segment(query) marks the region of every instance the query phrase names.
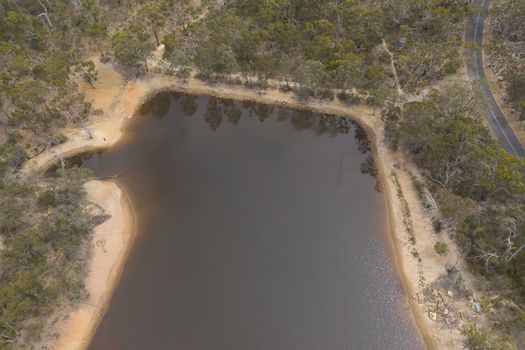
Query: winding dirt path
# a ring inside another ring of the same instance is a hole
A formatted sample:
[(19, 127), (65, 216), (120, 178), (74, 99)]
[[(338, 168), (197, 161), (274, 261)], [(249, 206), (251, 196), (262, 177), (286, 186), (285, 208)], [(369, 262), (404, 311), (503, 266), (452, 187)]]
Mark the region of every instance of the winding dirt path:
[(383, 39), (382, 44), (385, 51), (389, 54), (390, 58), (390, 65), (392, 73), (394, 76), (397, 92), (398, 90), (398, 96), (404, 96), (404, 92), (402, 89), (399, 78), (397, 70), (395, 63), (394, 54), (389, 50), (388, 45), (385, 40), (386, 39)]

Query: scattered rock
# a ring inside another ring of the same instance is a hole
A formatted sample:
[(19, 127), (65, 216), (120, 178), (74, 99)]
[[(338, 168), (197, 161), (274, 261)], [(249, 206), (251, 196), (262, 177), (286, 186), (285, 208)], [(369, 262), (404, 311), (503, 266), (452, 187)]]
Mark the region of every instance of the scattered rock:
[(398, 49), (399, 49), (403, 48), (406, 44), (407, 43), (407, 39), (406, 37), (403, 37), (399, 38), (397, 45)]
[(423, 293), (419, 292), (418, 292), (416, 296), (417, 296), (417, 299), (419, 304), (423, 304), (425, 301), (425, 297)]
[(449, 290), (448, 289), (447, 294), (449, 298), (453, 298), (453, 292)]
[(475, 302), (473, 305), (475, 311), (479, 314), (481, 314), (481, 306), (479, 302)]
[(456, 323), (456, 322), (455, 318), (451, 317), (447, 317), (446, 319), (445, 317), (445, 321), (448, 325), (452, 325)]
[(442, 312), (444, 315), (448, 315), (449, 311), (448, 308), (444, 308)]

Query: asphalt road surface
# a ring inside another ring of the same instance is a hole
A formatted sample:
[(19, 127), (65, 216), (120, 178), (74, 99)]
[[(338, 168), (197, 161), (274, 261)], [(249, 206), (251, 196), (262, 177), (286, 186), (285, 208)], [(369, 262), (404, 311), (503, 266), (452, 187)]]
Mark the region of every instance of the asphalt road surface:
[(478, 101), (484, 108), (485, 116), (496, 137), (511, 155), (525, 157), (525, 150), (504, 116), (495, 99), (487, 82), (484, 66), (482, 53), (483, 41), (483, 35), (485, 16), (489, 8), (489, 0), (473, 0), (473, 3), (481, 6), (483, 10), (478, 13), (473, 14), (469, 22), (466, 35), (466, 39), (476, 43), (480, 50), (472, 49), (467, 58), (467, 68), (469, 77), (472, 81), (479, 82), (480, 86), (480, 91), (476, 97)]

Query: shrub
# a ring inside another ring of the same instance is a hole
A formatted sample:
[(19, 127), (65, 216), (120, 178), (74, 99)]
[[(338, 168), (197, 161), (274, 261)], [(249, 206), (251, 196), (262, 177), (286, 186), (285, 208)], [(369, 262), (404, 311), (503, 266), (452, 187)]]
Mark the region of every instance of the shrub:
[(487, 331), (482, 328), (478, 328), (475, 324), (471, 323), (463, 326), (460, 330), (462, 335), (466, 337), (466, 344), (470, 350), (482, 350), (491, 349), (489, 342), (489, 336)]
[(337, 93), (337, 96), (340, 101), (353, 105), (354, 104), (358, 104), (362, 102), (360, 97), (357, 95), (352, 93), (344, 92), (341, 92)]
[(57, 201), (53, 191), (49, 190), (43, 193), (38, 197), (37, 201), (37, 205), (42, 209), (47, 209), (51, 207), (55, 207), (57, 205)]
[(441, 220), (437, 219), (436, 218), (433, 222), (433, 226), (434, 230), (436, 233), (440, 233), (441, 232), (443, 228), (443, 224)]
[(442, 242), (437, 242), (434, 246), (435, 251), (439, 254), (441, 255), (445, 254), (448, 250), (448, 245)]
[(299, 89), (295, 90), (295, 92), (299, 100), (304, 100), (302, 101), (309, 99), (313, 94), (314, 93), (312, 89), (305, 87), (300, 87)]
[(321, 89), (319, 92), (319, 97), (322, 99), (333, 100), (335, 95), (332, 89)]
[(288, 83), (284, 84), (281, 84), (279, 88), (280, 91), (283, 92), (289, 92), (293, 89), (292, 88)]

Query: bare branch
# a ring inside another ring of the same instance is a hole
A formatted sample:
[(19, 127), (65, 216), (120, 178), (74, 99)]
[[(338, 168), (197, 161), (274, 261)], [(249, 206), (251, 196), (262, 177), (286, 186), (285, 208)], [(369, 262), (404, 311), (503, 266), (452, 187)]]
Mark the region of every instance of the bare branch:
[[(50, 20), (47, 8), (46, 7), (40, 0), (36, 0), (42, 7), (44, 11), (37, 16), (39, 17), (44, 16), (47, 21), (47, 22), (52, 29), (53, 25), (51, 21)], [(50, 2), (46, 1), (48, 4), (49, 6), (49, 3)]]
[(495, 253), (488, 252), (484, 252), (483, 254), (476, 257), (476, 258), (481, 260), (485, 260), (485, 268), (487, 272), (488, 270), (489, 264), (491, 259), (495, 259), (499, 260), (499, 256)]

